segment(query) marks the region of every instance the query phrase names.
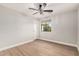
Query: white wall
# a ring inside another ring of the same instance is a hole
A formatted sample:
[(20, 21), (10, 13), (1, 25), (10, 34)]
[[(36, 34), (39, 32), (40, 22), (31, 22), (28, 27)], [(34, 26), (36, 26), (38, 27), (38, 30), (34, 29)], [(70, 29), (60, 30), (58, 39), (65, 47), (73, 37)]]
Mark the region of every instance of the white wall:
[(79, 7), (78, 9), (78, 21), (77, 24), (78, 28), (77, 32), (78, 30), (77, 35), (78, 33), (77, 37), (78, 41), (77, 39), (78, 49), (79, 51)]
[(36, 26), (35, 29), (36, 27), (36, 39), (39, 39), (40, 37), (40, 20), (38, 18), (35, 22)]
[(26, 42), (30, 40), (36, 39), (36, 34), (34, 26), (35, 22), (33, 18), (30, 18), (26, 16), (24, 16), (17, 12), (15, 12), (12, 10), (10, 10), (1, 6), (0, 7), (0, 49), (6, 47), (7, 47), (11, 45), (17, 44), (23, 42), (25, 42), (26, 40)]
[(62, 42), (72, 44), (76, 44), (77, 40), (77, 12), (75, 9), (74, 11), (70, 11), (56, 15), (55, 15), (51, 17), (52, 21), (52, 32), (41, 32), (40, 30), (40, 38), (43, 39), (49, 40)]

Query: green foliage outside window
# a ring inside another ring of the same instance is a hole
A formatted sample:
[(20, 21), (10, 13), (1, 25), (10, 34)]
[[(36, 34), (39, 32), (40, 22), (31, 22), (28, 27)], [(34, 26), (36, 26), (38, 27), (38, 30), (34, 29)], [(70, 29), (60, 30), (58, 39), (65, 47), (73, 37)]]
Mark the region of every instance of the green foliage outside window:
[(50, 22), (43, 22), (41, 25), (41, 30), (44, 32), (51, 32), (51, 29)]

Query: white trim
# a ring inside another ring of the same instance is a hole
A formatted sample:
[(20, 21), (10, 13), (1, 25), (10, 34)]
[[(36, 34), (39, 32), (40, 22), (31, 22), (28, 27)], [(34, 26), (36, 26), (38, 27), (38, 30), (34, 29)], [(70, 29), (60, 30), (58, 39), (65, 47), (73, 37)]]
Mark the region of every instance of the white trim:
[(77, 45), (75, 44), (67, 43), (58, 41), (46, 39), (42, 39), (40, 40), (44, 40), (57, 43), (70, 46), (78, 48), (77, 47)]
[(0, 51), (1, 51), (12, 48), (18, 46), (22, 45), (23, 44), (31, 42), (35, 40), (36, 39), (32, 39), (27, 41), (22, 42), (12, 45), (11, 45), (7, 47), (1, 48)]

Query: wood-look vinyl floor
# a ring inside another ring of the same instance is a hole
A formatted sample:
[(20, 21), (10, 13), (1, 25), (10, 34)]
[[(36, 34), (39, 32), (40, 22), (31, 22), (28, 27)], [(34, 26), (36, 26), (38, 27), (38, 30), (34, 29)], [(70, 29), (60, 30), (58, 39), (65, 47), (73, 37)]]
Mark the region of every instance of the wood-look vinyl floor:
[(63, 45), (50, 42), (42, 40), (36, 39), (38, 40), (36, 40), (32, 42), (21, 45), (10, 49), (8, 49), (4, 51), (2, 51), (0, 52), (0, 56), (77, 56), (78, 54), (78, 52), (76, 48), (75, 47), (71, 47)]

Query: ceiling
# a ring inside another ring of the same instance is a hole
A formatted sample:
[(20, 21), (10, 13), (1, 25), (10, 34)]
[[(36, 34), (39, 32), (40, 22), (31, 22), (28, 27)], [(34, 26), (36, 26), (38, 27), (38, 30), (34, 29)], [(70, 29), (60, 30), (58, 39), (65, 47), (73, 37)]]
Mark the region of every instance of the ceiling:
[(41, 16), (39, 13), (34, 15), (31, 15), (37, 11), (28, 10), (30, 9), (27, 8), (37, 8), (38, 4), (36, 3), (37, 4), (31, 3), (1, 3), (0, 5), (13, 9), (22, 13), (26, 13), (25, 14), (30, 16), (33, 17), (37, 18), (41, 18), (49, 16), (53, 14), (55, 14), (68, 11), (70, 10), (74, 10), (74, 9), (78, 8), (79, 3), (78, 5), (78, 3), (47, 3), (47, 7), (46, 5), (45, 9), (52, 9), (54, 11), (52, 13), (48, 13), (44, 12)]

